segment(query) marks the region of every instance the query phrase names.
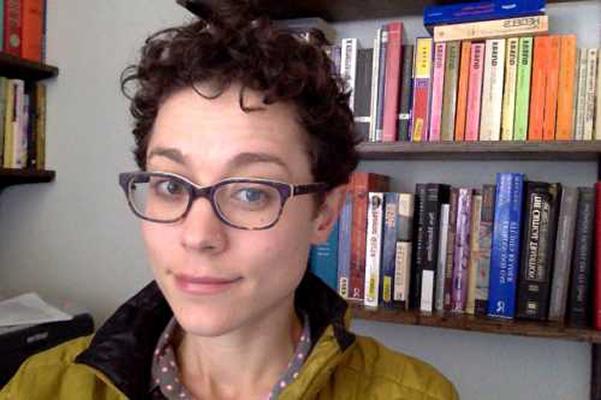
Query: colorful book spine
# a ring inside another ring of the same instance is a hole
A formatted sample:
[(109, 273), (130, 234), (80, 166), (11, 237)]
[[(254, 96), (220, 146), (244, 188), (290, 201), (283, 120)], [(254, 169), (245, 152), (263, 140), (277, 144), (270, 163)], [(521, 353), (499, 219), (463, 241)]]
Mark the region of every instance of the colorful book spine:
[(495, 185), (484, 185), (482, 189), (482, 203), (478, 243), (479, 251), (478, 265), (476, 279), (475, 314), (480, 315), (485, 315), (487, 310), (488, 297), (489, 293), (490, 267), (490, 262), (493, 232), (495, 204), (495, 195), (496, 189)]
[(470, 228), (470, 242), (468, 268), (468, 284), (466, 306), (466, 314), (475, 314), (477, 279), (480, 252), (479, 245), (479, 234), (482, 206), (482, 193), (480, 189), (475, 189), (472, 198)]
[(596, 48), (588, 48), (586, 76), (587, 74), (586, 83), (586, 97), (585, 102), (583, 140), (592, 140), (593, 138), (595, 113), (595, 100), (597, 83), (596, 85), (598, 57), (599, 50)]
[(21, 56), (26, 59), (36, 62), (42, 62), (42, 52), (44, 35), (43, 28), (44, 28), (45, 4), (45, 0), (22, 0), (22, 45)]
[(594, 273), (593, 273), (595, 281), (594, 287), (593, 322), (593, 326), (595, 330), (601, 330), (601, 239), (601, 182), (595, 182), (595, 238), (596, 238), (594, 251), (595, 255), (594, 268)]
[(355, 91), (354, 102), (354, 118), (356, 130), (364, 141), (369, 140), (369, 132), (371, 117), (370, 113), (371, 95), (372, 54), (372, 49), (358, 49), (357, 55), (356, 78), (354, 85)]
[(383, 193), (377, 192), (370, 192), (368, 199), (367, 226), (366, 245), (366, 250), (364, 300), (364, 305), (367, 307), (377, 308), (379, 303), (380, 274), (382, 242), (383, 216), (384, 198)]
[(451, 296), (451, 311), (461, 313), (465, 312), (466, 308), (468, 287), (469, 259), (469, 250), (471, 226), (470, 228), (471, 217), (472, 189), (464, 188), (460, 188), (458, 192), (456, 230), (453, 269), (453, 282)]
[(409, 308), (410, 298), (411, 274), (412, 242), (406, 242), (398, 241), (396, 244), (396, 258), (395, 269), (394, 292), (394, 301), (399, 303), (399, 309), (406, 310)]
[(528, 141), (542, 141), (543, 137), (544, 106), (545, 102), (545, 82), (547, 74), (550, 51), (550, 36), (539, 36), (534, 39), (534, 48), (532, 66), (532, 74), (529, 112), (528, 133)]
[(546, 66), (544, 105), (543, 124), (543, 140), (548, 141), (555, 140), (555, 131), (557, 112), (557, 108), (559, 81), (561, 38), (559, 35), (549, 35), (549, 53)]
[(311, 272), (318, 277), (331, 288), (335, 291), (337, 291), (337, 277), (338, 255), (338, 248), (339, 226), (338, 222), (334, 224), (334, 225), (326, 242), (321, 244), (311, 246), (310, 255), (310, 260), (309, 264)]
[(560, 213), (558, 219), (558, 225), (554, 255), (553, 270), (548, 320), (558, 322), (563, 322), (565, 318), (568, 295), (569, 281), (571, 273), (571, 263), (577, 214), (578, 196), (578, 189), (574, 187), (563, 187), (560, 205)]
[(472, 43), (471, 47), (470, 64), (470, 71), (468, 87), (467, 112), (466, 118), (465, 137), (465, 141), (479, 141), (480, 115), (482, 92), (483, 73), (484, 69), (485, 43)]
[(4, 125), (4, 141), (3, 168), (13, 168), (13, 142), (14, 140), (13, 123), (15, 119), (15, 87), (14, 80), (7, 80), (6, 94), (5, 98), (6, 102)]
[(517, 69), (518, 61), (519, 38), (507, 38), (506, 51), (505, 78), (503, 94), (502, 109), (501, 134), (501, 139), (505, 141), (509, 141), (513, 140), (515, 106)]
[(496, 181), (497, 190), (495, 202), (495, 212), (491, 258), (489, 297), (487, 315), (504, 318), (513, 318), (515, 314), (515, 303), (519, 263), (521, 235), (522, 207), (524, 175), (519, 173), (498, 173)]
[(15, 99), (14, 104), (14, 117), (12, 129), (13, 133), (12, 162), (13, 168), (24, 168), (25, 164), (23, 158), (23, 147), (27, 148), (27, 140), (25, 128), (25, 111), (24, 113), (25, 104), (24, 81), (20, 80), (14, 80), (15, 88), (14, 95)]
[(411, 140), (416, 142), (427, 141), (429, 100), (430, 96), (431, 67), (432, 49), (432, 38), (417, 38), (415, 48), (414, 83), (411, 126)]
[(401, 55), (402, 55), (401, 84), (398, 123), (398, 137), (399, 141), (407, 141), (410, 139), (409, 128), (411, 116), (411, 102), (412, 80), (413, 69), (414, 45), (403, 45)]
[(21, 57), (22, 47), (22, 4), (21, 0), (4, 0), (4, 11), (3, 15), (4, 19), (4, 41), (3, 52), (17, 57)]
[(456, 232), (458, 197), (458, 188), (452, 187), (450, 192), (449, 209), (449, 219), (447, 237), (446, 259), (443, 307), (445, 311), (451, 311), (451, 300), (453, 284), (454, 255)]
[(588, 55), (587, 49), (582, 48), (578, 50), (577, 64), (578, 72), (578, 78), (576, 92), (576, 103), (574, 129), (574, 140), (584, 140), (584, 125), (586, 109), (586, 85), (587, 77)]
[(394, 304), (393, 292), (394, 290), (394, 282), (396, 263), (396, 253), (397, 233), (399, 222), (399, 216), (398, 212), (399, 202), (399, 193), (388, 192), (384, 194), (384, 217), (383, 240), (381, 261), (380, 298), (383, 307), (388, 308), (392, 308)]
[(376, 126), (375, 137), (376, 141), (381, 142), (383, 137), (384, 111), (386, 99), (385, 100), (386, 68), (386, 63), (388, 48), (389, 34), (387, 26), (383, 26), (380, 31), (380, 36), (379, 45), (380, 49), (379, 54), (379, 61), (378, 76), (377, 80), (378, 84), (378, 95), (375, 119), (376, 121)]
[(356, 38), (343, 38), (341, 42), (341, 69), (340, 74), (345, 83), (346, 88), (350, 90), (349, 105), (354, 112), (354, 96), (356, 76), (358, 41)]
[(448, 238), (448, 229), (450, 205), (448, 204), (442, 204), (440, 212), (439, 237), (438, 248), (437, 268), (436, 273), (435, 296), (435, 311), (444, 311), (444, 284), (447, 265), (446, 266), (447, 253), (446, 253)]
[(486, 41), (483, 88), (482, 91), (482, 100), (479, 139), (482, 141), (500, 141), (501, 119), (503, 90), (503, 86), (505, 59), (505, 39), (492, 39)]
[(557, 107), (556, 140), (573, 140), (573, 117), (576, 70), (576, 35), (561, 35), (560, 44), (560, 66), (558, 88)]
[(435, 42), (442, 42), (460, 40), (492, 39), (513, 36), (536, 35), (548, 32), (548, 16), (544, 15), (535, 16), (494, 20), (490, 21), (434, 26), (433, 34)]
[(383, 131), (382, 142), (392, 142), (397, 141), (398, 135), (398, 113), (400, 81), (400, 72), (402, 56), (403, 26), (402, 22), (392, 22), (387, 25), (388, 35), (388, 47), (386, 57), (385, 92), (384, 110)]
[(445, 71), (442, 112), (441, 131), (441, 139), (444, 141), (453, 141), (455, 129), (455, 122), (457, 103), (458, 79), (459, 73), (460, 51), (460, 42), (448, 42), (446, 46)]
[(461, 44), (461, 50), (457, 96), (457, 104), (455, 126), (455, 131), (454, 135), (455, 141), (461, 141), (465, 140), (465, 134), (467, 110), (468, 90), (468, 86), (470, 75), (471, 43), (470, 41), (463, 41)]
[(523, 141), (527, 140), (530, 99), (531, 73), (532, 69), (533, 37), (521, 37), (519, 40), (519, 51), (516, 84), (515, 115), (514, 120), (514, 140), (519, 141)]
[(442, 111), (443, 102), (445, 63), (446, 43), (435, 43), (434, 50), (434, 59), (432, 75), (432, 86), (430, 106), (430, 123), (428, 141), (440, 141), (441, 137), (440, 135)]
[(350, 264), (351, 264), (351, 240), (352, 218), (352, 193), (347, 191), (339, 220), (338, 258), (337, 269), (338, 292), (342, 298), (347, 299), (349, 298)]

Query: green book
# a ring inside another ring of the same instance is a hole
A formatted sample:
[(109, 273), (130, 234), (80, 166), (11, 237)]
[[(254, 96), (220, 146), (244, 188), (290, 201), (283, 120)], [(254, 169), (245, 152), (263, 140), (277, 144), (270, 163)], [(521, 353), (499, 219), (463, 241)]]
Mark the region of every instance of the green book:
[(529, 103), (531, 79), (531, 74), (533, 47), (533, 37), (522, 37), (519, 41), (517, 74), (516, 83), (515, 111), (514, 130), (514, 140), (521, 141), (527, 140), (528, 123), (529, 113)]
[(458, 85), (458, 79), (460, 55), (460, 41), (454, 41), (448, 42), (446, 48), (445, 71), (444, 77), (443, 100), (441, 131), (441, 140), (446, 141), (454, 141), (455, 120)]

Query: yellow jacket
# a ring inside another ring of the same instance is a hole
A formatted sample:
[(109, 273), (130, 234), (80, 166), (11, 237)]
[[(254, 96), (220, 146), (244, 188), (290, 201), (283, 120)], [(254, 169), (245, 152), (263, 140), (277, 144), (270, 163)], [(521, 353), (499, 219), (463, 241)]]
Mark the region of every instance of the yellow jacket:
[[(171, 312), (155, 283), (151, 284), (122, 306), (101, 328), (95, 335), (73, 340), (32, 357), (25, 362), (13, 378), (0, 392), (0, 400), (113, 400), (161, 398), (151, 396), (149, 383), (151, 359), (158, 337), (171, 317)], [(416, 359), (390, 350), (370, 338), (357, 336), (347, 330), (349, 313), (345, 302), (308, 272), (297, 291), (297, 306), (308, 313), (312, 337), (318, 338), (298, 377), (280, 395), (279, 400), (307, 399), (384, 400), (457, 400), (458, 396), (452, 384), (431, 366)]]

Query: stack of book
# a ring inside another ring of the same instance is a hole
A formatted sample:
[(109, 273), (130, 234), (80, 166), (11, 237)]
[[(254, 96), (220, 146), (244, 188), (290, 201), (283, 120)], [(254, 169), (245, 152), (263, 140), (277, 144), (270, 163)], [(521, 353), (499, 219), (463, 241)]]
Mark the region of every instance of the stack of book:
[(340, 218), (328, 241), (311, 249), (310, 268), (347, 300), (372, 308), (413, 309), (425, 312), (454, 312), (512, 319), (517, 318), (566, 322), (573, 326), (593, 327), (601, 331), (601, 181), (590, 187), (568, 187), (558, 183), (528, 181), (522, 173), (497, 173), (496, 182), (478, 188), (454, 187), (440, 183), (417, 184), (415, 193), (389, 193), (390, 177), (357, 171), (352, 178)]
[(601, 139), (601, 87), (601, 72), (598, 48), (578, 48), (575, 35), (549, 34), (549, 18), (545, 13), (545, 0), (498, 0), (425, 7), (424, 24), (433, 36), (415, 38), (415, 44), (409, 44), (401, 21), (389, 23), (379, 28), (372, 48), (362, 48), (356, 38), (345, 38), (332, 50), (333, 59), (351, 91), (351, 105), (355, 112), (357, 129), (369, 142), (413, 141), (488, 141), (597, 140)]
[(46, 0), (0, 0), (0, 49), (5, 53), (32, 61), (37, 62), (42, 62), (45, 58), (46, 7)]

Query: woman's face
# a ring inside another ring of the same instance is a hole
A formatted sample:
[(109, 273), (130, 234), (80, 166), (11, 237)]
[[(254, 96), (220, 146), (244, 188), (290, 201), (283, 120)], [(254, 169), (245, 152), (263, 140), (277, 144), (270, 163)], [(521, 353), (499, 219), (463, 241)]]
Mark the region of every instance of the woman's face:
[[(305, 195), (289, 199), (277, 224), (270, 229), (253, 231), (237, 229), (223, 224), (215, 214), (208, 200), (202, 198), (195, 201), (186, 217), (177, 223), (167, 224), (142, 222), (142, 232), (155, 278), (180, 323), (186, 332), (202, 336), (218, 336), (243, 327), (283, 307), (290, 308), (294, 293), (306, 269), (309, 245), (326, 240), (339, 205), (334, 191), (315, 217), (313, 196)], [(286, 104), (263, 105), (258, 94), (247, 91), (245, 97), (246, 106), (262, 106), (266, 110), (246, 113), (240, 109), (238, 100), (239, 86), (233, 86), (217, 99), (207, 100), (189, 88), (172, 94), (161, 106), (151, 134), (147, 155), (147, 170), (176, 173), (202, 186), (211, 185), (227, 177), (260, 177), (296, 184), (313, 182), (303, 128), (297, 123), (294, 108)]]

